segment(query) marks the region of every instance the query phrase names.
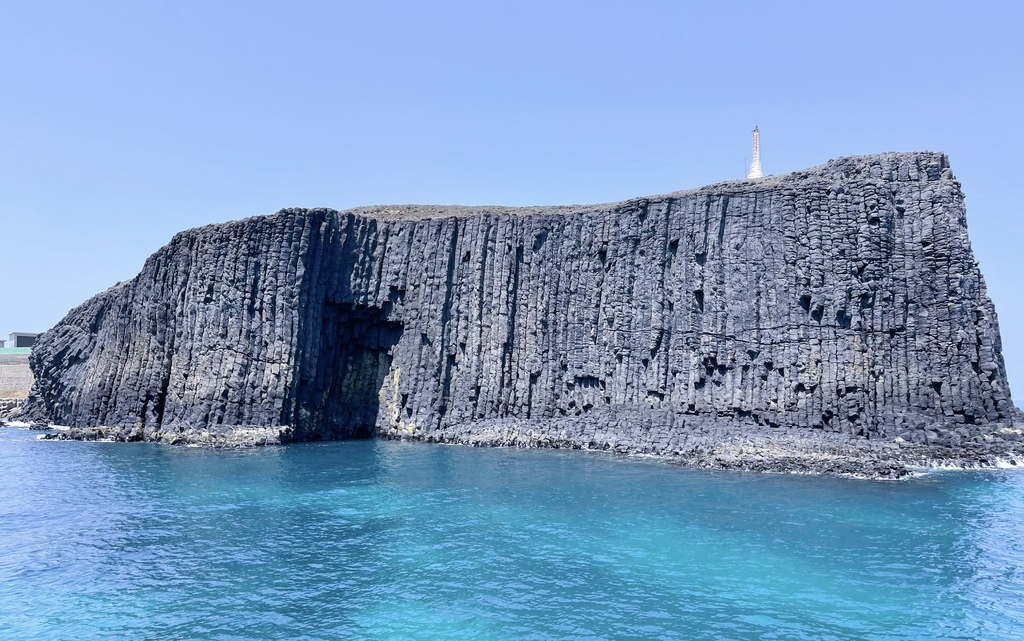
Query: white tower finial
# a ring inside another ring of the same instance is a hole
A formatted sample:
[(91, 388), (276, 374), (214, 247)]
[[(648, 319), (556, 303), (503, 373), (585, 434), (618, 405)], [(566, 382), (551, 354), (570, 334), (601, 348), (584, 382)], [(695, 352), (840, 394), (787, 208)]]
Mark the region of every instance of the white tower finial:
[(749, 179), (764, 177), (760, 157), (759, 129), (756, 125), (752, 133), (753, 133), (753, 153), (750, 171), (747, 177)]

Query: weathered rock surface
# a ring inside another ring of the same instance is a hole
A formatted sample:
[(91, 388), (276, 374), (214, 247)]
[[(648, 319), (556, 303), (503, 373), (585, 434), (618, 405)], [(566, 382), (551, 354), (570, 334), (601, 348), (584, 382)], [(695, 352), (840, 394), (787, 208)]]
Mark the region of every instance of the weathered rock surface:
[(788, 470), (784, 461), (802, 457), (811, 471), (839, 472), (858, 456), (878, 476), (907, 462), (949, 459), (973, 461), (1020, 452), (1020, 413), (1010, 401), (994, 308), (969, 245), (963, 196), (943, 154), (926, 152), (843, 158), (805, 171), (605, 205), (532, 208), (394, 206), (345, 211), (288, 209), (274, 215), (183, 231), (148, 260), (139, 276), (92, 298), (39, 338), (30, 360), (37, 380), (25, 412), (109, 438), (213, 443), (236, 427), (257, 442), (376, 436), (486, 445), (551, 446), (672, 455), (695, 464)]

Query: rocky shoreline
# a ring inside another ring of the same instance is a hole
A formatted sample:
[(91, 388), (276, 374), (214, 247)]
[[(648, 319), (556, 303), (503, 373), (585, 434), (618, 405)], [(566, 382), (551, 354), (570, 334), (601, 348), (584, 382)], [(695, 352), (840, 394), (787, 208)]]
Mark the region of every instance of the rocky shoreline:
[[(841, 439), (828, 435), (799, 433), (805, 430), (784, 430), (752, 434), (706, 434), (687, 438), (668, 451), (652, 452), (606, 442), (581, 443), (540, 437), (535, 434), (506, 432), (502, 437), (492, 433), (490, 438), (459, 439), (436, 435), (381, 435), (386, 439), (452, 444), (479, 447), (549, 448), (612, 453), (618, 455), (651, 458), (695, 468), (772, 473), (807, 474), (877, 480), (897, 480), (911, 477), (916, 469), (943, 468), (982, 469), (1024, 466), (1024, 423), (1011, 428), (1005, 428), (980, 440), (960, 445), (908, 442), (899, 437), (886, 441), (869, 440), (857, 437)], [(134, 428), (100, 427), (77, 428), (28, 423), (16, 427), (43, 431), (38, 438), (45, 440), (63, 440), (125, 442), (147, 442), (171, 445), (216, 448), (242, 448), (288, 444), (295, 441), (292, 427), (222, 426), (175, 431)]]
[(285, 427), (239, 426), (212, 426), (199, 430), (172, 431), (147, 429), (140, 427), (122, 428), (105, 426), (81, 428), (57, 426), (36, 427), (40, 424), (35, 424), (29, 429), (43, 429), (47, 430), (39, 438), (49, 440), (103, 441), (114, 442), (150, 442), (170, 445), (197, 446), (216, 448), (242, 448), (284, 444), (290, 442), (291, 428)]

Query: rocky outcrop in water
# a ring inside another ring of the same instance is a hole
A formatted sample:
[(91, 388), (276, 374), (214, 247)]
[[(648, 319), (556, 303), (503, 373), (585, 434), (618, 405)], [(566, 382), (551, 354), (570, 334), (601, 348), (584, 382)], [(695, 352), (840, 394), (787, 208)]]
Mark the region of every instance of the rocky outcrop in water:
[(28, 410), (100, 436), (133, 440), (228, 442), (249, 430), (261, 442), (373, 436), (486, 445), (553, 446), (673, 455), (695, 462), (762, 455), (782, 443), (787, 452), (906, 460), (936, 457), (975, 459), (1018, 450), (1020, 435), (1003, 365), (996, 315), (969, 245), (963, 196), (943, 154), (925, 152), (843, 158), (809, 170), (606, 205), (526, 208), (394, 206), (350, 210), (300, 209), (182, 232), (149, 259), (139, 275), (85, 302), (39, 339), (31, 356), (36, 382)]

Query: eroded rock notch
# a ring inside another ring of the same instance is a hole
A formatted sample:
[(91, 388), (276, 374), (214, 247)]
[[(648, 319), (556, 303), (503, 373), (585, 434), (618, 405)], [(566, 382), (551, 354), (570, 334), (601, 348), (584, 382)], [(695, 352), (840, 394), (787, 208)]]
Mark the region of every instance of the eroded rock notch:
[[(299, 369), (295, 423), (298, 429), (295, 437), (301, 439), (329, 439), (364, 438), (375, 436), (380, 392), (384, 381), (391, 369), (392, 359), (391, 351), (401, 337), (401, 324), (387, 320), (385, 310), (378, 308), (328, 302), (324, 304), (324, 316), (321, 326), (319, 343), (306, 351)], [(286, 408), (283, 414), (290, 415)]]

